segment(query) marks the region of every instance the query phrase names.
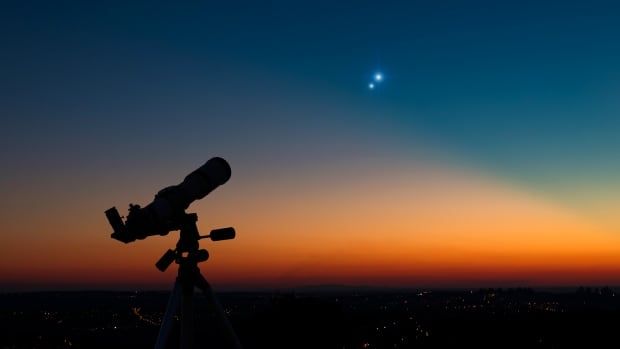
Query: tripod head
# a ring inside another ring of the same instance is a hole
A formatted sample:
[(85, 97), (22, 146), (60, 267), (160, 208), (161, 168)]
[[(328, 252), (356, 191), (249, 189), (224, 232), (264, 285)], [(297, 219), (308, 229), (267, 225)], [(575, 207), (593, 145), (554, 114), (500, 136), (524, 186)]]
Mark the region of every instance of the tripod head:
[(216, 241), (226, 240), (235, 238), (236, 233), (233, 227), (222, 228), (212, 230), (209, 235), (201, 236), (196, 225), (198, 218), (197, 214), (193, 213), (183, 213), (179, 226), (180, 230), (179, 239), (174, 250), (170, 249), (157, 261), (156, 266), (162, 273), (174, 262), (181, 265), (185, 265), (190, 264), (195, 265), (198, 263), (206, 261), (209, 257), (208, 250), (199, 248), (199, 240), (206, 238)]

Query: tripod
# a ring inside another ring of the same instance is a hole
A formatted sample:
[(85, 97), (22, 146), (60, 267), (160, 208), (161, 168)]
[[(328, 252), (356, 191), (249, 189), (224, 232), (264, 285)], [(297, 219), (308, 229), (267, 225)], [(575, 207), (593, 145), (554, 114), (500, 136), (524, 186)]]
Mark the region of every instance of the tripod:
[(203, 238), (209, 238), (214, 241), (230, 239), (234, 238), (235, 232), (233, 228), (216, 229), (206, 236), (200, 236), (196, 225), (197, 215), (184, 213), (180, 229), (180, 236), (175, 250), (168, 250), (155, 265), (161, 271), (165, 271), (172, 262), (176, 262), (179, 266), (176, 280), (169, 298), (155, 346), (155, 349), (164, 349), (168, 342), (175, 314), (180, 311), (180, 349), (194, 349), (194, 313), (193, 306), (194, 288), (199, 288), (205, 295), (207, 300), (212, 306), (226, 341), (230, 348), (241, 349), (241, 346), (223, 309), (216, 297), (209, 283), (200, 272), (198, 263), (205, 261), (209, 258), (207, 250), (199, 248), (199, 240)]

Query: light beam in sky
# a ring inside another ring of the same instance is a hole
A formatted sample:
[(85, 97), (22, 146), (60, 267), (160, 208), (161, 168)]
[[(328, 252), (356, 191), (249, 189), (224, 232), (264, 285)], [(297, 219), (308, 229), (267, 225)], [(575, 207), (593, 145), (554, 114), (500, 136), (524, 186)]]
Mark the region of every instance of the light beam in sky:
[(374, 80), (377, 82), (379, 82), (383, 81), (383, 74), (380, 72), (376, 72), (374, 76)]

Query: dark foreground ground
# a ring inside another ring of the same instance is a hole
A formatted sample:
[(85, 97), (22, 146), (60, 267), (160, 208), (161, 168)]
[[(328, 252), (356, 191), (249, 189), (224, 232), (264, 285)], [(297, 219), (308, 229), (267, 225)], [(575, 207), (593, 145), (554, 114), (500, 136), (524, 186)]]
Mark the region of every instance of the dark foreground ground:
[[(536, 292), (526, 289), (507, 290), (491, 289), (468, 291), (325, 291), (274, 293), (222, 293), (220, 298), (245, 348), (466, 348), (537, 348), (596, 347), (620, 348), (620, 298), (612, 289), (583, 289), (560, 293)], [(127, 292), (64, 292), (49, 293), (0, 294), (0, 348), (152, 348), (168, 295), (162, 292), (131, 293)], [(221, 348), (217, 327), (212, 321), (208, 306), (203, 298), (198, 297), (196, 304), (199, 327), (197, 332), (199, 344), (206, 348)]]

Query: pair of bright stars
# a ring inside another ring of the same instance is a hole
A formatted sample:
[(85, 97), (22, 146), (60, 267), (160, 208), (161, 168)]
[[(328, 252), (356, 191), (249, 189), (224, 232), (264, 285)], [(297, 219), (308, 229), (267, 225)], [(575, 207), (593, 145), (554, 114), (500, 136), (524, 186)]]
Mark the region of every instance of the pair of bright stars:
[(376, 72), (373, 76), (373, 80), (368, 84), (368, 88), (371, 90), (373, 90), (383, 81), (384, 77), (382, 73), (380, 72)]

